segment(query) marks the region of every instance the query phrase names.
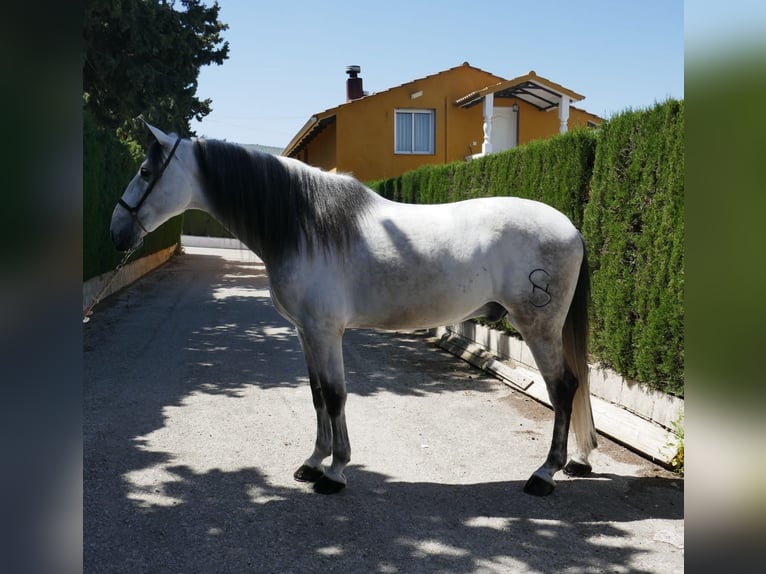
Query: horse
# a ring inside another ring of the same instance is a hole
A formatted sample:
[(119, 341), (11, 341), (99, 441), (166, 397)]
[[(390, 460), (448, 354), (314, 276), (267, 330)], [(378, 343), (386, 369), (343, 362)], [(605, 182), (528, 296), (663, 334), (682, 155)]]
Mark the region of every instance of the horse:
[[(347, 393), (341, 342), (346, 328), (409, 330), (438, 327), (482, 316), (494, 322), (506, 316), (524, 338), (544, 379), (555, 415), (551, 443), (546, 459), (524, 484), (524, 492), (542, 497), (555, 491), (554, 474), (560, 470), (571, 476), (585, 476), (592, 470), (587, 456), (597, 445), (590, 400), (587, 359), (589, 275), (585, 242), (567, 216), (543, 203), (515, 197), (487, 197), (435, 205), (404, 204), (385, 199), (349, 175), (330, 173), (289, 158), (271, 155), (213, 139), (178, 137), (146, 124), (154, 138), (143, 162), (113, 210), (109, 232), (117, 249), (127, 251), (143, 243), (143, 238), (169, 219), (191, 208), (208, 212), (260, 258), (267, 269), (273, 306), (295, 326), (307, 366), (317, 426), (313, 452), (294, 473), (295, 480), (313, 483), (314, 491), (330, 495), (347, 486), (345, 471), (351, 452), (345, 414)], [(569, 423), (576, 437), (577, 450), (567, 464)]]

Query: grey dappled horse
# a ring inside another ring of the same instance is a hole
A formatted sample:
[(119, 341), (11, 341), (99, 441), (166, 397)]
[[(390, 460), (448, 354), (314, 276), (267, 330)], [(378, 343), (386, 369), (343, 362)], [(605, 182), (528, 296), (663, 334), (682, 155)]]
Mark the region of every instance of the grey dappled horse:
[[(581, 235), (564, 214), (542, 203), (513, 197), (491, 197), (438, 205), (409, 205), (386, 200), (350, 176), (327, 173), (292, 159), (265, 154), (216, 140), (181, 139), (148, 125), (155, 139), (138, 173), (128, 185), (112, 216), (111, 235), (118, 249), (128, 250), (142, 243), (143, 237), (172, 217), (192, 208), (210, 213), (263, 260), (268, 273), (273, 304), (296, 327), (306, 359), (317, 420), (315, 449), (295, 473), (296, 480), (313, 482), (316, 492), (335, 493), (346, 486), (345, 470), (351, 455), (345, 416), (346, 390), (341, 341), (346, 328), (405, 330), (442, 326), (482, 315), (496, 321), (506, 314), (527, 343), (547, 386), (555, 415), (551, 447), (544, 463), (531, 475), (524, 488), (527, 493), (544, 496), (554, 491), (554, 474), (563, 468), (570, 475), (584, 475), (591, 471), (588, 455), (597, 444), (590, 403), (586, 351), (589, 278), (585, 248)], [(565, 467), (570, 420), (576, 436), (577, 451)], [(333, 460), (327, 468), (322, 462), (331, 455)]]

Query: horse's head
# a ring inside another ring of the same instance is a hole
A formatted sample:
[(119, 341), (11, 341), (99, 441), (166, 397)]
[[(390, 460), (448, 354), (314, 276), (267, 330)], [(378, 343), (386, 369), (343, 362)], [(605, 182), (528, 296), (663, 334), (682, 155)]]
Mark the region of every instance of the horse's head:
[(156, 139), (149, 148), (145, 159), (142, 163), (138, 172), (129, 183), (113, 212), (110, 227), (111, 237), (118, 250), (128, 250), (140, 244), (145, 236), (172, 217), (181, 213), (191, 206), (195, 188), (193, 177), (194, 170), (189, 169), (193, 160), (192, 142), (173, 135), (169, 135), (148, 124), (146, 125)]

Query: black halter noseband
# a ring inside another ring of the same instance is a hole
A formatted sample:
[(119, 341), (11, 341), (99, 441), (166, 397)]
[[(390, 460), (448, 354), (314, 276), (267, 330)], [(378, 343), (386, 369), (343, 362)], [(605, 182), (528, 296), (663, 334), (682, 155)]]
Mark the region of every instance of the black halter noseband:
[(152, 179), (141, 197), (135, 206), (130, 206), (122, 197), (118, 200), (118, 204), (127, 210), (143, 230), (148, 233), (147, 231), (137, 216), (139, 210), (168, 166), (174, 155), (180, 143), (182, 138), (178, 136), (168, 156), (165, 160), (156, 176)]

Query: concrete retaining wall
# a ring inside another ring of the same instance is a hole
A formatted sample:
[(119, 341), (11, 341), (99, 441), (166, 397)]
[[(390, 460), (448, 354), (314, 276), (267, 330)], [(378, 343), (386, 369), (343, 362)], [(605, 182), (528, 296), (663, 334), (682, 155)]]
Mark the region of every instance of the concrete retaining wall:
[(147, 273), (169, 260), (178, 245), (174, 245), (126, 264), (112, 280), (115, 271), (110, 271), (83, 282), (83, 309), (92, 304), (93, 298), (97, 296), (103, 287), (111, 280), (101, 297), (102, 300), (129, 285)]

